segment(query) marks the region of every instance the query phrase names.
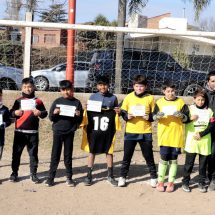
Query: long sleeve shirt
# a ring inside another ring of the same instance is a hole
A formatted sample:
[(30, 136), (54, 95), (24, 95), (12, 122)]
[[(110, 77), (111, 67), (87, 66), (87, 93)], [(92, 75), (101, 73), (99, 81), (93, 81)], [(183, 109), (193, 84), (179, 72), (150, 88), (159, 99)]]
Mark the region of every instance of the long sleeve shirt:
[[(79, 100), (73, 97), (74, 98), (69, 99), (61, 97), (55, 100), (52, 105), (49, 112), (49, 118), (53, 123), (52, 127), (54, 132), (55, 132), (58, 134), (66, 134), (72, 132), (74, 132), (78, 128), (82, 121), (83, 117), (83, 111), (81, 103)], [(76, 110), (80, 111), (80, 116), (75, 115), (74, 117), (59, 115), (61, 114), (54, 114), (54, 110), (60, 105), (76, 106)]]

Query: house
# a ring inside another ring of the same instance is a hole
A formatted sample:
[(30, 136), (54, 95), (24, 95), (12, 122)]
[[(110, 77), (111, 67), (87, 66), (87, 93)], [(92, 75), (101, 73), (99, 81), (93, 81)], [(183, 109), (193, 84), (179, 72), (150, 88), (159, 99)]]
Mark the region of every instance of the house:
[[(164, 51), (168, 53), (173, 53), (177, 51), (180, 51), (188, 55), (215, 55), (215, 40), (209, 38), (186, 36), (182, 36), (172, 35), (170, 36), (150, 34), (142, 34), (130, 33), (125, 36), (125, 47), (130, 48), (136, 48), (153, 49), (161, 51)], [(186, 18), (177, 18), (171, 17), (171, 13), (166, 13), (153, 17), (149, 18), (137, 14), (135, 17), (130, 19), (128, 23), (128, 27), (134, 27), (156, 29), (170, 29), (179, 31), (194, 30), (200, 30), (195, 27), (190, 25), (189, 26)]]
[[(50, 48), (66, 46), (67, 40), (67, 30), (59, 29), (41, 28), (33, 28), (32, 35), (32, 44), (33, 48)], [(20, 30), (22, 37), (21, 35), (21, 40), (24, 44), (25, 38), (25, 28), (21, 28)]]

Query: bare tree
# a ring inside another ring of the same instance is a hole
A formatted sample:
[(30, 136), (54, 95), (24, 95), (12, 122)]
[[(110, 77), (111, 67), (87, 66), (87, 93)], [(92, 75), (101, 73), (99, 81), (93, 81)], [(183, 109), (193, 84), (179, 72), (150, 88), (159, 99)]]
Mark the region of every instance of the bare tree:
[(215, 19), (212, 17), (208, 19), (203, 19), (199, 21), (199, 27), (202, 29), (200, 30), (206, 31), (215, 32)]
[(20, 0), (6, 0), (6, 6), (7, 4), (6, 12), (8, 16), (7, 18), (8, 18), (12, 20), (19, 20), (20, 12), (22, 5), (22, 1)]

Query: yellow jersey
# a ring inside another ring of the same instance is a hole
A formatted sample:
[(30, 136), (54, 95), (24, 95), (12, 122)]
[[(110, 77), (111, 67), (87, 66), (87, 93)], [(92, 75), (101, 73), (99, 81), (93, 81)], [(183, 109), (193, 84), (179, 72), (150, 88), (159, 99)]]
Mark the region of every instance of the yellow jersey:
[[(146, 114), (150, 114), (154, 111), (155, 103), (154, 96), (150, 95), (151, 94), (146, 94), (142, 97), (140, 97), (136, 96), (134, 92), (132, 92), (126, 96), (122, 104), (121, 109), (131, 114), (132, 112), (132, 108), (135, 106), (140, 106), (144, 107), (145, 113)], [(137, 116), (127, 121), (126, 124), (125, 132), (128, 133), (135, 134), (139, 134), (152, 133), (152, 129), (151, 122), (148, 121), (142, 118), (144, 117), (141, 116)]]
[[(185, 139), (184, 130), (184, 126), (181, 119), (172, 115), (168, 115), (163, 117), (158, 120), (157, 132), (158, 140), (158, 145), (161, 146), (173, 147), (182, 148), (184, 147)], [(171, 101), (167, 100), (163, 97), (156, 102), (156, 108), (158, 108), (160, 113), (161, 112), (167, 107), (171, 109), (171, 107), (176, 111), (182, 111), (182, 110), (185, 105), (184, 101), (180, 98), (176, 98), (176, 99)]]

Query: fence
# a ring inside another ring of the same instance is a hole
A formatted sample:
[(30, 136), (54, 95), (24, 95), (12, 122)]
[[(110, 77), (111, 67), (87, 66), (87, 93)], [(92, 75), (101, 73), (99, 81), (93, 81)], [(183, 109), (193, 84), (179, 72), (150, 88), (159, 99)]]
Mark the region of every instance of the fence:
[[(117, 86), (121, 93), (129, 93), (132, 89), (132, 80), (135, 75), (140, 74), (146, 75), (149, 81), (149, 91), (154, 94), (160, 94), (160, 90), (162, 83), (166, 80), (170, 80), (176, 83), (176, 85), (178, 95), (190, 95), (199, 86), (203, 86), (205, 82), (205, 78), (207, 73), (215, 68), (215, 47), (214, 32), (190, 31), (177, 31), (166, 29), (118, 28), (120, 27), (108, 27), (88, 25), (73, 25), (58, 23), (44, 23), (24, 21), (15, 21), (1, 20), (0, 23), (2, 27), (0, 31), (0, 57), (1, 69), (6, 75), (1, 75), (0, 84), (2, 88), (18, 89), (20, 85), (22, 70), (27, 74), (31, 74), (34, 78), (38, 90), (57, 90), (58, 82), (65, 78), (66, 60), (67, 29), (76, 29), (75, 44), (75, 90), (81, 92), (94, 92), (96, 89), (96, 80), (99, 75), (105, 75), (109, 77), (111, 81), (110, 90), (114, 91)], [(116, 57), (117, 45), (116, 47), (117, 34), (124, 33), (124, 46), (121, 60)], [(121, 63), (121, 67), (120, 71), (116, 71), (116, 64), (118, 59)], [(12, 73), (17, 72), (14, 80)], [(115, 74), (120, 72), (120, 76)]]

